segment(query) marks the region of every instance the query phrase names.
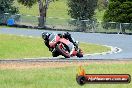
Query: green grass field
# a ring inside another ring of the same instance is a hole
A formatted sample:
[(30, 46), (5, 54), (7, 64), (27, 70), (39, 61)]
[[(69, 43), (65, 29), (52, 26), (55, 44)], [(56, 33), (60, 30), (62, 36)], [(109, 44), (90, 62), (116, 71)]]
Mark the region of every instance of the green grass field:
[[(54, 68), (41, 68), (33, 69), (35, 68), (29, 69), (0, 69), (0, 87), (3, 88), (131, 88), (132, 84), (132, 83), (126, 84), (86, 84), (83, 86), (78, 85), (75, 78), (77, 73), (77, 70), (78, 66), (74, 66), (74, 67)], [(109, 63), (105, 62), (101, 62), (101, 64), (97, 64), (95, 61), (87, 66), (83, 66), (86, 71), (87, 74), (128, 74), (132, 75), (132, 62), (122, 63), (124, 62), (120, 63), (121, 62), (115, 63), (111, 62)]]
[[(23, 37), (12, 35), (5, 35), (1, 34), (0, 37), (0, 57), (1, 59), (20, 58), (20, 59), (22, 58), (37, 57), (47, 57), (51, 56), (51, 52), (49, 52), (47, 47), (44, 45), (43, 40), (44, 39), (39, 38), (35, 38)], [(84, 53), (92, 53), (103, 52), (108, 51), (111, 49), (106, 47), (93, 44), (91, 44), (81, 43), (80, 46), (84, 51)]]

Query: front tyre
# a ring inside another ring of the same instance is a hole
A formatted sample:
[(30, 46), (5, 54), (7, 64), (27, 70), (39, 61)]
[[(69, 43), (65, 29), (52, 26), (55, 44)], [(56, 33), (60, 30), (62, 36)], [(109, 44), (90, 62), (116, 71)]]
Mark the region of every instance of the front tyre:
[(77, 55), (76, 56), (80, 58), (84, 56), (83, 55), (82, 53), (77, 53)]
[(55, 57), (59, 56), (59, 54), (56, 50), (55, 52), (52, 52), (52, 56)]
[(80, 58), (83, 57), (83, 53), (82, 53), (81, 49), (79, 49), (77, 55), (76, 56)]

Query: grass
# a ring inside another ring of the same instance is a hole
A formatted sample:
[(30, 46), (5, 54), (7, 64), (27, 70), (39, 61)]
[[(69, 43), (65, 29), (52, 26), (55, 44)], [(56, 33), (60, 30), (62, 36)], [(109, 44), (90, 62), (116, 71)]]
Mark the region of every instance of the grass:
[[(71, 17), (68, 15), (68, 10), (67, 12), (68, 6), (65, 4), (67, 4), (67, 0), (60, 0), (50, 3), (48, 11), (47, 17), (62, 18), (66, 18), (66, 19)], [(35, 6), (34, 4), (32, 8), (28, 8), (22, 5), (15, 0), (14, 5), (18, 7), (20, 12), (20, 14), (28, 15), (39, 16), (38, 4), (36, 2)]]
[[(47, 23), (45, 24), (50, 25), (67, 25), (68, 21), (66, 20), (70, 19), (70, 15), (69, 17), (68, 12), (67, 0), (57, 0), (59, 1), (52, 2), (50, 3), (49, 8), (47, 12)], [(33, 16), (39, 16), (38, 3), (36, 3), (36, 4), (31, 7), (33, 8), (28, 8), (22, 5), (16, 1), (15, 1), (14, 5), (18, 7), (20, 12), (20, 14), (23, 14), (23, 16), (21, 16), (22, 22), (23, 23), (27, 25), (27, 24), (30, 25), (38, 25), (38, 18)], [(30, 16), (24, 16), (26, 15), (32, 15)], [(57, 19), (59, 18), (64, 18), (62, 19)], [(48, 18), (51, 17), (53, 18)]]
[[(48, 50), (43, 44), (43, 43), (42, 39), (39, 39), (35, 38), (37, 39), (25, 37), (12, 36), (10, 35), (11, 36), (7, 35), (0, 35), (0, 57), (1, 59), (8, 58), (21, 58), (32, 57), (47, 56), (51, 56), (50, 52)], [(46, 52), (48, 53), (45, 53)]]
[(8, 26), (1, 26), (0, 24), (0, 28), (8, 28)]
[[(5, 70), (0, 69), (0, 84), (1, 88), (81, 88), (79, 87), (84, 88), (131, 88), (132, 84), (132, 83), (128, 84), (85, 84), (84, 86), (80, 86), (76, 83), (76, 79), (75, 79), (78, 67), (66, 67), (62, 68), (46, 68), (28, 69), (3, 69)], [(110, 62), (112, 63), (108, 64), (105, 62), (101, 64), (92, 63), (94, 64), (89, 64), (88, 66), (84, 66), (85, 69), (87, 74), (128, 74), (132, 75), (132, 64), (131, 62), (125, 63), (116, 63)]]
[(93, 44), (87, 43), (89, 44), (85, 43), (81, 43), (80, 46), (83, 51), (84, 49), (84, 52), (90, 54), (94, 53), (98, 53), (105, 52), (110, 50), (110, 48), (99, 45)]
[[(23, 58), (38, 57), (48, 57), (50, 56), (51, 58), (51, 52), (49, 52), (47, 47), (44, 45), (43, 40), (44, 39), (39, 38), (35, 38), (23, 37), (12, 35), (8, 35), (0, 34), (0, 58), (3, 59), (8, 59), (13, 58), (11, 59), (18, 58)], [(101, 52), (108, 51), (111, 49), (107, 47), (106, 47), (93, 44), (90, 44), (82, 43), (81, 42), (80, 47), (83, 49), (84, 53), (96, 53)]]

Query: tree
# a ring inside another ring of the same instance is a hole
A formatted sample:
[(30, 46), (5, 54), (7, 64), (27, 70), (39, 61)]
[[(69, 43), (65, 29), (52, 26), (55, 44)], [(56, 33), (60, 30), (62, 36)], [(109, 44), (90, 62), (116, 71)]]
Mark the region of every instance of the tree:
[(70, 23), (72, 23), (72, 25), (77, 26), (77, 31), (85, 31), (87, 29), (86, 26), (86, 21), (84, 20), (89, 20), (93, 19), (94, 12), (96, 8), (97, 4), (97, 0), (68, 0), (68, 5), (69, 7), (68, 14), (73, 18), (78, 20)]
[(110, 2), (108, 8), (105, 13), (103, 18), (104, 22), (113, 22), (128, 23), (132, 23), (132, 1), (130, 0), (110, 0)]
[(46, 17), (48, 7), (50, 2), (54, 1), (56, 0), (17, 0), (17, 1), (25, 6), (26, 6), (30, 8), (31, 7), (38, 2), (39, 10), (40, 16), (38, 20), (39, 20), (39, 22), (38, 26), (42, 28), (44, 28), (45, 27)]
[(7, 13), (13, 14), (18, 13), (18, 9), (14, 6), (13, 5), (13, 1), (15, 0), (0, 0), (0, 14)]
[[(132, 1), (130, 0), (110, 0), (109, 6), (108, 7), (108, 11), (107, 9), (104, 15), (103, 20), (106, 24), (105, 23), (104, 28), (115, 28), (117, 26), (120, 26), (118, 27), (122, 26), (121, 31), (122, 29), (122, 33), (125, 33), (125, 29), (131, 29), (131, 24), (127, 25), (129, 24), (123, 26), (121, 23), (132, 23)], [(117, 24), (112, 25), (107, 25), (107, 22), (117, 22)], [(119, 25), (118, 24), (119, 22), (121, 24)]]
[(68, 4), (69, 8), (68, 13), (72, 18), (82, 20), (92, 19), (94, 14), (94, 12), (96, 8), (97, 4), (97, 0), (68, 0)]

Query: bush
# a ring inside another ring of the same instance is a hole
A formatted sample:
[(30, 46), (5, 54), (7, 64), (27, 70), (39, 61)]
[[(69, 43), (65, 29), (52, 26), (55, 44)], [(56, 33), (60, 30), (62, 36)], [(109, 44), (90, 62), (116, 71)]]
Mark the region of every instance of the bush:
[[(104, 22), (113, 22), (128, 23), (132, 23), (132, 18), (131, 20), (132, 16), (132, 2), (131, 1), (119, 0), (110, 0), (113, 1), (109, 3), (108, 10), (106, 10), (106, 11), (103, 18)], [(123, 2), (124, 1), (126, 2)]]
[(10, 13), (13, 14), (18, 13), (18, 7), (17, 9), (14, 5), (13, 7), (13, 1), (15, 0), (0, 0), (0, 14), (6, 13)]
[[(119, 27), (120, 29), (119, 24), (120, 23), (132, 23), (132, 4), (131, 0), (110, 0), (110, 2), (108, 8), (105, 13), (103, 19), (104, 22), (118, 22), (116, 23), (117, 25), (116, 27), (116, 25), (113, 25), (103, 24), (103, 27), (107, 29), (109, 28), (116, 29), (117, 27), (118, 25), (118, 29)], [(127, 29), (131, 30), (130, 25), (126, 24), (128, 25), (122, 24), (121, 24), (123, 33), (125, 33), (125, 29)]]
[(83, 20), (90, 20), (94, 18), (94, 16), (93, 18), (94, 12), (96, 8), (97, 4), (97, 0), (82, 0), (84, 1), (80, 0), (68, 0), (68, 4), (69, 8), (68, 13), (72, 18), (77, 19), (70, 23), (73, 23), (73, 25), (79, 27), (75, 30), (80, 31), (86, 31), (87, 27), (87, 22)]
[(87, 20), (93, 18), (94, 12), (96, 8), (97, 4), (97, 0), (82, 0), (84, 1), (80, 0), (68, 0), (68, 4), (69, 8), (68, 13), (72, 18), (80, 20)]
[[(17, 9), (14, 5), (13, 7), (13, 1), (15, 0), (0, 0), (0, 23), (4, 24), (3, 23), (5, 24), (7, 20), (11, 17), (11, 14), (15, 14), (19, 12), (18, 9), (18, 7)], [(8, 14), (3, 14), (5, 13), (10, 13)]]

